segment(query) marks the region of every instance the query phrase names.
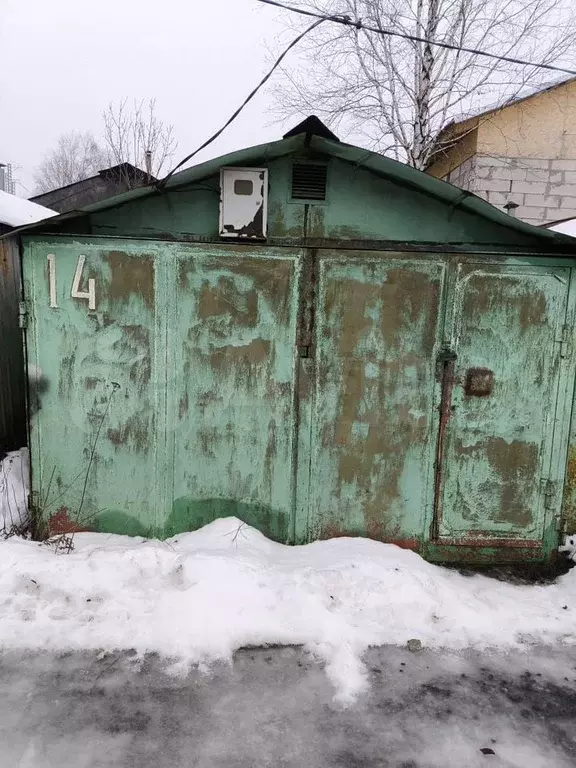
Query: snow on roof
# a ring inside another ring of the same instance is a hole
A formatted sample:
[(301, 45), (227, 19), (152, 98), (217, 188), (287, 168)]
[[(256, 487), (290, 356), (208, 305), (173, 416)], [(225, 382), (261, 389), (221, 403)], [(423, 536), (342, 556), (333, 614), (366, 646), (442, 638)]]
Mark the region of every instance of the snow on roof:
[(551, 230), (559, 233), (576, 237), (576, 218), (572, 218), (553, 224), (547, 228)]
[(33, 202), (5, 192), (0, 189), (0, 224), (4, 224), (13, 227), (17, 227), (30, 224), (58, 215), (57, 212)]

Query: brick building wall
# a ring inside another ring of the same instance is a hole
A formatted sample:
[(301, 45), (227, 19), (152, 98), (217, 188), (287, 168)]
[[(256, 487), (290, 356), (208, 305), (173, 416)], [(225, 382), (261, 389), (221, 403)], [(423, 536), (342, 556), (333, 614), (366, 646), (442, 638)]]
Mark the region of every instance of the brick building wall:
[(517, 157), (513, 158), (474, 155), (448, 174), (445, 180), (464, 189), (471, 191), (500, 209), (508, 202), (517, 203), (516, 217), (531, 224), (540, 225), (576, 216), (576, 159), (563, 159), (553, 160)]

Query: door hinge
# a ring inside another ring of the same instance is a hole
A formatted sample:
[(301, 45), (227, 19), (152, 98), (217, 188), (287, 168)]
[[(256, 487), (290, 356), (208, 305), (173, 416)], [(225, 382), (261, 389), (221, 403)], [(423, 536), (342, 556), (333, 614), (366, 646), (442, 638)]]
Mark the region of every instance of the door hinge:
[(555, 506), (557, 485), (553, 480), (548, 479), (545, 483), (544, 488), (544, 506), (545, 510), (552, 510)]
[(28, 311), (27, 307), (26, 302), (22, 301), (19, 304), (19, 327), (22, 329), (26, 329), (28, 326)]
[(562, 333), (561, 337), (559, 341), (560, 345), (560, 357), (565, 358), (570, 357), (572, 352), (573, 335), (573, 331), (569, 325), (564, 325), (562, 329)]

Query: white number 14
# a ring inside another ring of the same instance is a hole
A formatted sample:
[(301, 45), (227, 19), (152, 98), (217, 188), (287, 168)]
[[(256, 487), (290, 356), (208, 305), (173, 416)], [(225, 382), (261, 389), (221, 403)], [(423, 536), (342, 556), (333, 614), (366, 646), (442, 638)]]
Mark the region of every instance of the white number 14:
[[(88, 291), (80, 291), (80, 284), (82, 280), (82, 274), (86, 259), (85, 255), (79, 255), (72, 286), (71, 293), (72, 298), (88, 300), (89, 310), (96, 310), (95, 281), (93, 278), (88, 279)], [(56, 266), (54, 254), (48, 254), (49, 274), (50, 308), (58, 308), (57, 298), (56, 277)]]

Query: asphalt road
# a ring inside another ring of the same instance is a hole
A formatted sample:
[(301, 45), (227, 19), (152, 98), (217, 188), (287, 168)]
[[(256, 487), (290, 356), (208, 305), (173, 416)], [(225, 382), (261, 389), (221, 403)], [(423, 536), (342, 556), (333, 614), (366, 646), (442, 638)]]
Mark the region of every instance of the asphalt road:
[(442, 653), (385, 647), (372, 650), (365, 656), (371, 671), (371, 690), (346, 709), (334, 702), (334, 691), (321, 666), (298, 648), (247, 649), (238, 653), (232, 666), (220, 665), (206, 673), (195, 671), (182, 678), (166, 674), (166, 663), (152, 655), (138, 665), (126, 652), (98, 658), (93, 654), (24, 654), (9, 651), (0, 655), (0, 768), (291, 768), (465, 768), (507, 766), (527, 768), (565, 768), (576, 766), (576, 649), (533, 649), (523, 654), (491, 655)]

